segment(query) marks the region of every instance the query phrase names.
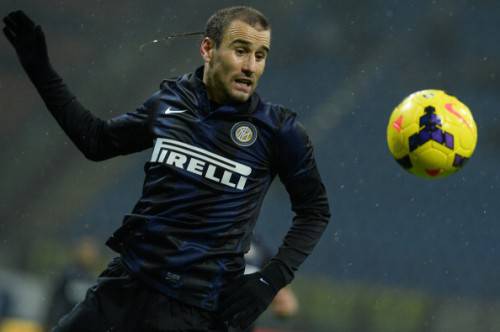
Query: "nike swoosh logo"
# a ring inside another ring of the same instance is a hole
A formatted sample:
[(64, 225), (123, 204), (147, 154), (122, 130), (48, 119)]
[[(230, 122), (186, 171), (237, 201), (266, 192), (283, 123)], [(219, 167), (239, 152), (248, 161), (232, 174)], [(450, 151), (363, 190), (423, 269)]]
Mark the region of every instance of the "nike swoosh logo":
[(164, 114), (168, 114), (181, 113), (188, 111), (186, 110), (174, 110), (170, 108), (172, 107), (168, 107), (164, 112)]
[(457, 117), (471, 130), (472, 130), (471, 126), (469, 124), (463, 116), (457, 111), (453, 108), (453, 104), (452, 103), (449, 103), (445, 104), (445, 109), (449, 112)]
[(267, 285), (267, 286), (271, 286), (270, 285), (266, 280), (261, 277), (259, 280), (261, 282)]

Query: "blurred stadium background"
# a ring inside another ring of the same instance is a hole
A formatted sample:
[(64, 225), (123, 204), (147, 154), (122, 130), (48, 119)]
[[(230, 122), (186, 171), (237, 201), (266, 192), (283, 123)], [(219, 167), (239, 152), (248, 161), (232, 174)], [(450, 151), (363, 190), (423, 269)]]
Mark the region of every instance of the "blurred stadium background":
[[(202, 30), (209, 15), (220, 7), (238, 4), (253, 5), (268, 15), (273, 26), (272, 53), (258, 92), (264, 99), (287, 105), (298, 113), (315, 143), (317, 160), (329, 193), (333, 218), (319, 246), (305, 263), (292, 286), (301, 301), (298, 316), (284, 321), (265, 313), (259, 325), (297, 332), (389, 332), (500, 331), (500, 193), (499, 58), (500, 7), (497, 1), (436, 0), (414, 1), (386, 0), (354, 1), (193, 1), (103, 1), (99, 0), (71, 1), (2, 0), (0, 15), (22, 8), (44, 27), (54, 65), (85, 106), (104, 119), (135, 108), (157, 89), (161, 79), (194, 70), (200, 63), (197, 39), (184, 39), (146, 48), (141, 54), (138, 45), (171, 33)], [(37, 323), (43, 320), (53, 279), (72, 261), (74, 244), (82, 237), (93, 237), (100, 244), (97, 272), (113, 254), (102, 244), (139, 197), (143, 177), (142, 166), (149, 152), (96, 163), (85, 160), (55, 123), (25, 75), (5, 37), (0, 38), (0, 108), (2, 120), (0, 178), (0, 304), (11, 302), (3, 316)], [(428, 181), (408, 175), (393, 161), (386, 146), (385, 131), (390, 112), (408, 93), (427, 88), (444, 89), (458, 97), (471, 108), (479, 128), (479, 142), (474, 156), (460, 173), (439, 181)], [(274, 248), (279, 244), (291, 220), (287, 195), (278, 181), (268, 194), (256, 232)], [(27, 325), (25, 331), (37, 329)]]

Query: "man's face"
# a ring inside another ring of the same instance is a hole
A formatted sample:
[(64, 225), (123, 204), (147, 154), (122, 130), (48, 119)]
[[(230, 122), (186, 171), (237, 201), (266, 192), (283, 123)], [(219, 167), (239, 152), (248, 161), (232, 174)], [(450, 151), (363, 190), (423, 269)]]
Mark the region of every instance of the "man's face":
[(201, 46), (202, 55), (205, 61), (205, 71), (203, 80), (207, 88), (210, 99), (217, 103), (222, 104), (230, 102), (244, 103), (248, 99), (256, 89), (259, 79), (264, 71), (267, 57), (270, 46), (270, 30), (259, 30), (239, 20), (235, 20), (227, 27), (220, 45), (217, 49), (212, 40), (206, 37)]

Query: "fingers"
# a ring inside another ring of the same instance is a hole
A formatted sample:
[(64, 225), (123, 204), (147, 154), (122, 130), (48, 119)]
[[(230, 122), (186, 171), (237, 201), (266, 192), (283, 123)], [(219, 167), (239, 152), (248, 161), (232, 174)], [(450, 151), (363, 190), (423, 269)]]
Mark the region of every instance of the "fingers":
[(221, 301), (221, 302), (226, 303), (230, 300), (232, 303), (232, 298), (239, 293), (244, 283), (244, 277), (241, 277), (237, 279), (232, 281), (228, 286), (223, 289), (220, 295)]
[(234, 291), (235, 292), (225, 293), (222, 297), (221, 295), (221, 299), (220, 303), (221, 307), (228, 307), (230, 306), (240, 298), (241, 298), (240, 292)]
[(15, 35), (8, 27), (4, 27), (3, 30), (4, 34), (11, 44), (15, 46), (16, 45), (15, 40)]
[(254, 310), (249, 310), (245, 312), (239, 316), (232, 322), (233, 326), (238, 326), (242, 329), (246, 329), (249, 326), (258, 318), (260, 314), (259, 310), (253, 309)]
[(35, 25), (33, 21), (22, 11), (19, 10), (19, 11), (14, 12), (13, 15), (14, 16), (16, 21), (22, 29), (27, 29), (25, 30), (30, 31), (34, 29)]
[(48, 57), (47, 48), (44, 35), (40, 26), (36, 26), (30, 18), (22, 11), (15, 11), (3, 18), (5, 25), (3, 31), (6, 37), (14, 47), (18, 57), (24, 69), (29, 73), (43, 66), (45, 67), (50, 65), (50, 61)]
[(7, 16), (3, 18), (3, 20), (5, 24), (6, 27), (14, 32), (18, 29), (17, 25), (15, 21), (12, 16), (12, 13)]
[(22, 11), (16, 11), (8, 14), (3, 20), (7, 28), (8, 28), (17, 35), (33, 31), (35, 27), (34, 22)]
[(228, 306), (224, 307), (224, 311), (220, 314), (221, 318), (225, 321), (230, 320), (232, 320), (236, 314), (242, 311), (248, 306), (251, 304), (252, 300), (248, 298), (242, 298), (237, 301), (233, 303), (229, 303)]
[(238, 289), (242, 286), (242, 283), (238, 281), (236, 281), (234, 282), (222, 290), (220, 297), (223, 299), (230, 297), (236, 293)]

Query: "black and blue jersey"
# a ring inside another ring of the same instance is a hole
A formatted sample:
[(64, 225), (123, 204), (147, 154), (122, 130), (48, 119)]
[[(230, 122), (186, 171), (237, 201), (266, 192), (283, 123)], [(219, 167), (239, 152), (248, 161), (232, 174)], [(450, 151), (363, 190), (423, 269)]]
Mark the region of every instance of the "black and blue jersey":
[(160, 90), (135, 111), (104, 121), (92, 115), (70, 93), (55, 72), (37, 87), (51, 112), (78, 148), (91, 160), (100, 160), (152, 148), (149, 159), (145, 161), (145, 177), (142, 195), (130, 214), (125, 217), (122, 225), (106, 243), (121, 255), (123, 262), (133, 275), (158, 291), (187, 303), (210, 310), (216, 310), (219, 293), (230, 281), (243, 273), (245, 267), (243, 256), (249, 248), (251, 235), (265, 195), (273, 179), (278, 175), (289, 193), (295, 217), (279, 251), (271, 260), (277, 263), (285, 281), (290, 283), (297, 268), (311, 251), (324, 230), (329, 219), (328, 199), (315, 164), (312, 144), (295, 114), (281, 106), (262, 101), (255, 92), (246, 103), (217, 105), (210, 102), (202, 79), (203, 67), (195, 72), (162, 82)]

